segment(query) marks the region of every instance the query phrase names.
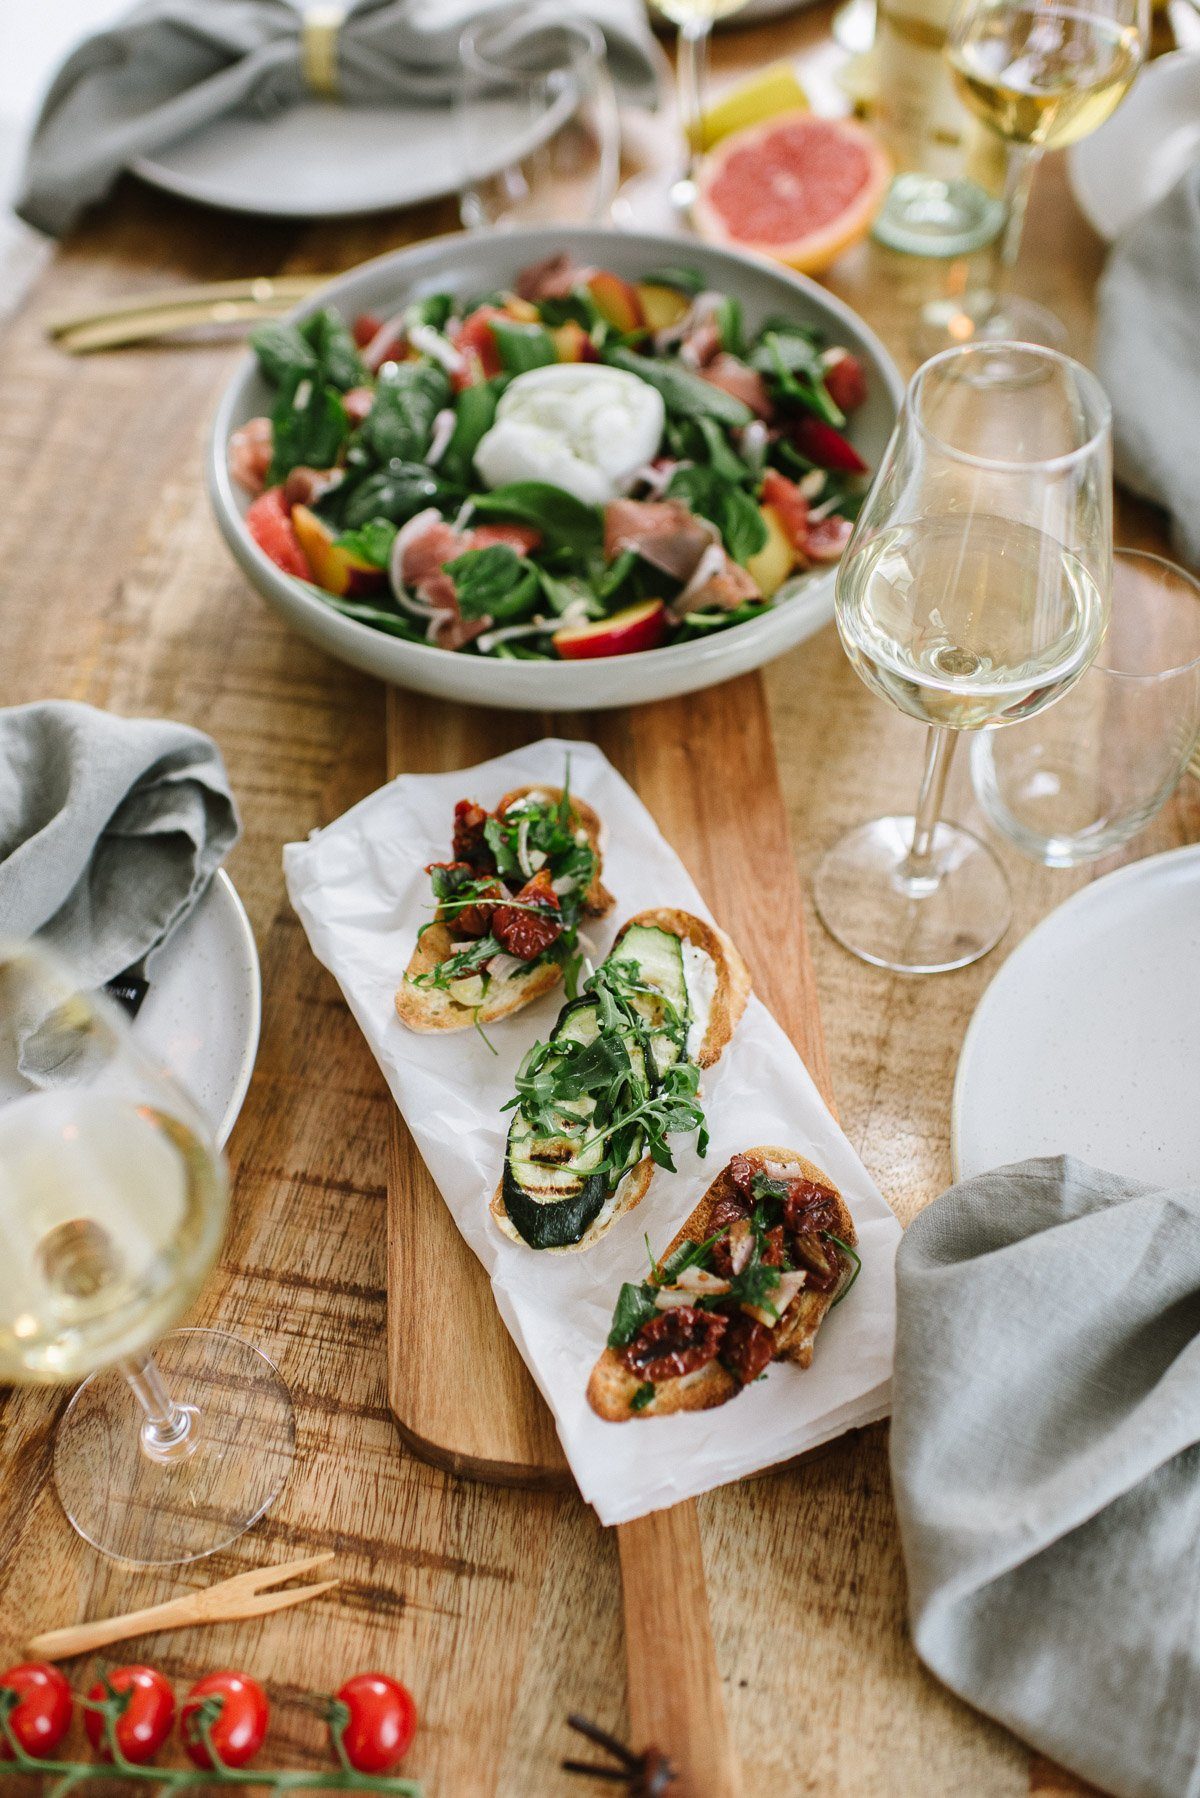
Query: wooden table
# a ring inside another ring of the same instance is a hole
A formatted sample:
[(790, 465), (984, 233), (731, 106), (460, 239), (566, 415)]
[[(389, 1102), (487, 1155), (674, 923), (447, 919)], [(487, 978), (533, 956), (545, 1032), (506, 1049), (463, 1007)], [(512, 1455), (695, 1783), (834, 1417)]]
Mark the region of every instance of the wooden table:
[[(254, 1669), (271, 1688), (280, 1758), (311, 1759), (321, 1731), (299, 1696), (369, 1666), (393, 1669), (420, 1695), (424, 1721), (410, 1764), (432, 1798), (568, 1798), (589, 1788), (558, 1773), (567, 1710), (578, 1707), (620, 1732), (625, 1722), (616, 1545), (576, 1498), (459, 1483), (402, 1450), (385, 1403), (383, 1339), (388, 1094), (331, 980), (315, 963), (282, 891), (281, 845), (328, 821), (383, 780), (384, 689), (305, 646), (255, 598), (219, 543), (199, 476), (208, 420), (235, 353), (228, 347), (146, 349), (74, 363), (46, 343), (38, 321), (48, 310), (179, 279), (333, 268), (454, 225), (449, 206), (312, 230), (218, 216), (161, 199), (130, 184), (64, 247), (0, 339), (0, 704), (67, 696), (128, 713), (168, 713), (212, 732), (225, 754), (246, 826), (229, 866), (254, 922), (263, 964), (266, 1015), (257, 1072), (231, 1147), (236, 1196), (226, 1252), (196, 1318), (247, 1334), (277, 1359), (296, 1397), (300, 1448), (290, 1488), (262, 1526), (228, 1552), (175, 1577), (123, 1571), (82, 1547), (61, 1516), (47, 1476), (59, 1394), (9, 1396), (0, 1446), (0, 1653), (13, 1656), (32, 1629), (141, 1605), (248, 1566), (325, 1546), (336, 1548), (341, 1594), (279, 1618), (147, 1640), (136, 1647), (180, 1684), (222, 1662)], [(885, 1429), (877, 1427), (798, 1468), (710, 1496), (699, 1507), (718, 1656), (748, 1793), (996, 1798), (1081, 1789), (947, 1693), (920, 1669), (905, 1634), (903, 1578), (888, 1488)], [(851, 1139), (905, 1221), (948, 1183), (950, 1086), (966, 1021), (1006, 950), (1089, 874), (1053, 874), (1008, 854), (1017, 914), (1004, 946), (972, 970), (922, 981), (895, 978), (856, 962), (809, 920), (840, 1114)], [(801, 874), (850, 823), (912, 802), (922, 735), (855, 681), (831, 628), (769, 670), (773, 722)], [(1032, 206), (1021, 282), (1070, 321), (1076, 349), (1086, 357), (1100, 251), (1051, 161)], [(905, 365), (908, 318), (890, 264), (866, 246), (840, 265), (831, 286), (867, 315)], [(730, 73), (818, 43), (829, 22), (821, 9), (720, 40), (718, 64)], [(1137, 856), (1200, 837), (1200, 785), (1190, 781), (1133, 850)], [(1160, 520), (1123, 506), (1120, 539), (1161, 547)], [(974, 811), (961, 766), (951, 791), (954, 816)]]

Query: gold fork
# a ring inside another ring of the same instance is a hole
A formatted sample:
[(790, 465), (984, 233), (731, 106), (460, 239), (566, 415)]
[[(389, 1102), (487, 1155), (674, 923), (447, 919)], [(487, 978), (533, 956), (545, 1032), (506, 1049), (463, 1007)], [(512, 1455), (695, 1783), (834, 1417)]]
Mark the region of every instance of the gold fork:
[(27, 1645), (27, 1653), (32, 1659), (58, 1660), (85, 1653), (137, 1635), (220, 1621), (246, 1619), (302, 1603), (336, 1587), (340, 1580), (334, 1578), (282, 1591), (266, 1590), (325, 1564), (333, 1558), (333, 1550), (281, 1565), (250, 1570), (198, 1591), (192, 1592), (148, 1608), (89, 1623), (52, 1630), (36, 1636)]
[(206, 324), (231, 324), (275, 316), (287, 310), (332, 279), (326, 273), (294, 276), (260, 277), (180, 287), (126, 297), (82, 310), (53, 314), (45, 321), (44, 330), (66, 350), (75, 354), (118, 347)]

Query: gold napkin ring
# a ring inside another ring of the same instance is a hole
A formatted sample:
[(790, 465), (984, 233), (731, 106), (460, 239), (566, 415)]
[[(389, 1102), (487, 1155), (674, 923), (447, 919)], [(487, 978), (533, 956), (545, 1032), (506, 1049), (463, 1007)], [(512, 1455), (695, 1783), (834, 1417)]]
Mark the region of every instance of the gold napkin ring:
[(335, 4), (320, 4), (304, 10), (301, 29), (301, 59), (304, 78), (311, 91), (320, 96), (336, 98), (339, 90), (337, 54), (338, 35), (346, 17), (346, 7)]

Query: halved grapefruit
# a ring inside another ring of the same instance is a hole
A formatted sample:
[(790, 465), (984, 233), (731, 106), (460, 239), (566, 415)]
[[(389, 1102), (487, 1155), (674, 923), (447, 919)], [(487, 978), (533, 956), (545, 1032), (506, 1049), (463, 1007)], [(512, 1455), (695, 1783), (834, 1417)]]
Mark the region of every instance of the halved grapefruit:
[(864, 126), (850, 119), (831, 119), (796, 110), (726, 137), (705, 160), (693, 216), (698, 230), (710, 239), (776, 259), (804, 272), (820, 272), (867, 233), (886, 194), (892, 170), (886, 153)]

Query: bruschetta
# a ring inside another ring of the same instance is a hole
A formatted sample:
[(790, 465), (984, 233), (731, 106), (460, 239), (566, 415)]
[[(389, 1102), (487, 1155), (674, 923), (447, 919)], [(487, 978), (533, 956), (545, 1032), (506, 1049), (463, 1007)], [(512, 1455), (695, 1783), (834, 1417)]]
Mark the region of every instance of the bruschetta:
[(580, 920), (603, 915), (614, 903), (601, 881), (600, 819), (589, 805), (560, 787), (526, 786), (505, 794), (492, 814), (468, 799), (456, 805), (451, 860), (428, 865), (435, 915), (422, 929), (395, 1000), (398, 1016), (411, 1030), (427, 1032), (457, 1030), (506, 1018), (553, 988), (577, 956)]
[(728, 1043), (750, 993), (750, 975), (739, 952), (724, 932), (685, 911), (653, 908), (627, 921), (607, 958), (589, 978), (580, 997), (564, 1007), (548, 1040), (533, 1045), (519, 1071), (502, 1177), (492, 1200), (492, 1213), (501, 1231), (535, 1249), (586, 1249), (646, 1194), (655, 1164), (673, 1169), (668, 1136), (694, 1130), (704, 1152), (704, 1116), (698, 1097), (701, 1070), (715, 1063)]
[(848, 1292), (859, 1270), (854, 1222), (844, 1199), (823, 1171), (795, 1151), (766, 1145), (737, 1154), (719, 1174), (661, 1259), (652, 1263), (647, 1279), (622, 1286), (606, 1348), (593, 1369), (586, 1392), (591, 1408), (610, 1422), (706, 1409), (726, 1403), (763, 1374), (773, 1360), (786, 1359), (805, 1369), (811, 1364), (817, 1332), (830, 1307)]

